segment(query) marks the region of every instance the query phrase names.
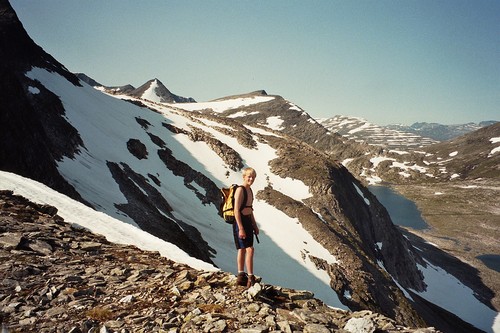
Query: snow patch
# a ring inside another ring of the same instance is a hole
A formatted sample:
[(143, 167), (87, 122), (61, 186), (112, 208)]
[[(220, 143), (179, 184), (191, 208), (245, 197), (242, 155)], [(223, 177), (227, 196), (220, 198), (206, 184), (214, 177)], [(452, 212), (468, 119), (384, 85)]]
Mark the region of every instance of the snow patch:
[[(496, 147), (497, 148), (492, 149), (488, 155), (488, 157), (492, 157), (495, 154), (499, 152), (500, 152), (500, 146)], [(489, 140), (492, 144), (499, 143), (500, 141), (500, 137), (494, 137)]]
[(207, 109), (211, 109), (215, 112), (220, 113), (229, 110), (241, 107), (248, 106), (256, 104), (270, 101), (275, 98), (271, 96), (252, 96), (254, 97), (235, 98), (215, 101), (199, 103), (188, 103), (176, 104), (175, 106), (182, 109), (189, 111), (195, 111)]
[(370, 161), (373, 165), (374, 168), (376, 168), (381, 162), (386, 161), (396, 161), (396, 159), (392, 158), (383, 157), (381, 156), (377, 156), (379, 157), (374, 157), (370, 159)]
[(495, 154), (499, 152), (500, 152), (500, 146), (498, 147), (497, 147), (491, 150), (489, 154), (488, 153), (488, 157), (492, 157)]
[[(418, 295), (435, 304), (453, 313), (464, 320), (487, 332), (491, 332), (494, 324), (495, 318), (498, 314), (482, 303), (478, 299), (474, 297), (474, 291), (463, 284), (452, 275), (441, 268), (433, 265), (426, 261), (426, 267), (417, 264), (418, 268), (424, 275), (424, 281), (427, 285), (426, 291), (422, 292), (413, 291)], [(493, 332), (499, 332), (496, 328)]]
[(409, 152), (396, 150), (389, 150), (389, 152), (394, 153), (400, 155), (404, 155), (409, 154)]
[(288, 104), (290, 105), (289, 109), (291, 110), (302, 111), (302, 109), (296, 105), (290, 102)]
[(237, 112), (228, 116), (228, 118), (238, 118), (247, 116), (252, 115), (258, 114), (261, 112), (256, 111), (250, 112), (244, 111), (241, 111)]
[(355, 159), (353, 158), (348, 158), (344, 160), (340, 163), (344, 166), (347, 167), (349, 163), (353, 161)]
[(277, 137), (281, 137), (281, 136), (277, 134), (264, 129), (251, 126), (247, 125), (244, 125), (245, 127), (254, 133), (256, 133), (264, 135), (268, 135)]
[(29, 86), (28, 89), (29, 93), (33, 94), (34, 95), (39, 94), (40, 92), (40, 90), (36, 87)]
[(365, 197), (363, 193), (360, 189), (356, 184), (352, 183), (355, 188), (357, 192), (364, 200), (367, 205), (370, 205), (370, 201)]
[(161, 98), (156, 93), (156, 89), (159, 87), (158, 80), (154, 79), (156, 80), (152, 81), (149, 87), (143, 94), (141, 97), (143, 99), (151, 101), (156, 103), (160, 103), (161, 102)]
[(277, 116), (271, 116), (273, 117), (268, 117), (266, 121), (268, 127), (274, 130), (275, 130), (279, 131), (284, 129), (282, 126), (282, 125), (284, 121), (281, 117)]
[[(382, 182), (382, 179), (376, 175), (369, 174), (367, 173), (368, 169), (364, 168), (363, 169), (360, 175), (362, 177), (370, 184), (368, 185), (375, 185)], [(374, 172), (376, 171), (374, 170), (369, 170)]]

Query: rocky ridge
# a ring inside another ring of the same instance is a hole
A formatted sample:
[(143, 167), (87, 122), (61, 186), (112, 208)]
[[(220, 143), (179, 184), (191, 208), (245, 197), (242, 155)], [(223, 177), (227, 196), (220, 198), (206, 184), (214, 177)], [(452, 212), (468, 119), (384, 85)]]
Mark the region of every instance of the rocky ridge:
[(35, 331), (40, 332), (144, 332), (376, 332), (439, 332), (433, 328), (407, 328), (384, 316), (370, 311), (351, 312), (328, 307), (307, 291), (300, 291), (259, 283), (248, 289), (236, 286), (234, 275), (220, 271), (198, 271), (160, 256), (157, 252), (146, 252), (132, 246), (112, 244), (100, 236), (66, 222), (57, 215), (57, 208), (33, 203), (8, 191), (0, 191), (0, 256), (2, 260), (0, 275), (0, 320), (3, 327), (11, 332)]
[(380, 126), (370, 123), (364, 119), (356, 117), (342, 116), (338, 115), (327, 119), (317, 119), (318, 122), (334, 133), (338, 133), (344, 137), (359, 143), (365, 143), (374, 146), (382, 147), (388, 150), (395, 149), (413, 150), (425, 146), (436, 143), (436, 140), (407, 131), (389, 128), (389, 127)]
[[(241, 123), (252, 127), (257, 126), (273, 130), (281, 135), (286, 135), (295, 138), (308, 144), (320, 150), (330, 154), (339, 160), (360, 156), (368, 152), (378, 152), (380, 148), (357, 143), (353, 140), (349, 140), (336, 133), (330, 131), (311, 117), (310, 115), (298, 106), (279, 95), (271, 95), (262, 89), (251, 93), (229, 96), (214, 101), (219, 101), (260, 96), (267, 96), (271, 98), (267, 101), (228, 109), (222, 112), (215, 112), (209, 108), (202, 112), (217, 115), (236, 120)], [(183, 108), (181, 103), (176, 107)], [(272, 125), (275, 120), (277, 124)]]
[[(64, 107), (58, 97), (49, 91), (38, 82), (31, 80), (24, 75), (33, 66), (44, 66), (52, 72), (58, 73), (76, 86), (80, 85), (78, 79), (61, 64), (37, 45), (33, 41), (24, 29), (17, 16), (8, 2), (1, 0), (0, 5), (0, 79), (0, 131), (0, 169), (17, 173), (25, 177), (39, 180), (45, 184), (78, 200), (85, 202), (74, 188), (59, 174), (55, 163), (64, 156), (74, 156), (78, 151), (77, 147), (83, 143), (78, 133), (64, 118), (65, 112)], [(39, 93), (35, 94), (26, 93), (30, 90)]]
[(99, 90), (105, 91), (106, 92), (110, 94), (126, 94), (131, 92), (135, 90), (136, 89), (133, 85), (128, 84), (121, 86), (105, 86), (92, 78), (83, 73), (75, 73), (76, 76), (82, 81)]

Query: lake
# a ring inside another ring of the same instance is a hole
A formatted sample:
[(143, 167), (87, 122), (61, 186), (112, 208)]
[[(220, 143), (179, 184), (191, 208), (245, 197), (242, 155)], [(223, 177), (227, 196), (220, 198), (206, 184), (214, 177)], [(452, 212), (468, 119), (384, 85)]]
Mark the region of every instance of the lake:
[(480, 255), (476, 257), (480, 260), (489, 268), (496, 271), (496, 272), (500, 272), (500, 255), (494, 254), (487, 254), (483, 255)]
[[(428, 229), (428, 224), (423, 219), (415, 203), (399, 194), (390, 188), (385, 186), (378, 186), (370, 185), (368, 188), (386, 208), (388, 211), (394, 224), (419, 230)], [(480, 260), (489, 268), (498, 272), (500, 272), (500, 255), (496, 254), (484, 254), (476, 257)]]
[(415, 203), (399, 194), (390, 188), (385, 186), (377, 186), (369, 185), (369, 189), (385, 207), (389, 213), (394, 224), (419, 230), (427, 229), (429, 227), (422, 217)]

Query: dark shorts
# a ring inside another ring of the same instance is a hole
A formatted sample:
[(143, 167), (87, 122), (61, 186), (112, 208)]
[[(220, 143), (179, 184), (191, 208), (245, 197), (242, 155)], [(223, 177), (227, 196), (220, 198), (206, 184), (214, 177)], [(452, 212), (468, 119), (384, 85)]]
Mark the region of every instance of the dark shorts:
[(253, 227), (252, 222), (251, 215), (242, 215), (242, 223), (246, 234), (246, 238), (244, 239), (240, 239), (238, 235), (239, 234), (239, 230), (238, 225), (235, 221), (233, 224), (233, 235), (236, 248), (237, 249), (241, 249), (251, 247), (253, 246), (253, 239), (254, 241), (253, 232)]

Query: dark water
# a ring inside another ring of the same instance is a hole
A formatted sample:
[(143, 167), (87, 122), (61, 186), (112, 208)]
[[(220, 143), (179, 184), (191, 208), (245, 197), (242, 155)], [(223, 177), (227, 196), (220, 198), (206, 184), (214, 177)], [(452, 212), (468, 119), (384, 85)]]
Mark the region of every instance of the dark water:
[(400, 195), (391, 189), (385, 186), (368, 186), (369, 189), (385, 207), (389, 213), (394, 224), (419, 230), (427, 229), (428, 226), (422, 217), (420, 212), (414, 202), (411, 201)]
[(478, 260), (479, 259), (489, 268), (498, 272), (500, 272), (500, 255), (492, 254), (488, 254), (484, 255), (477, 256)]

